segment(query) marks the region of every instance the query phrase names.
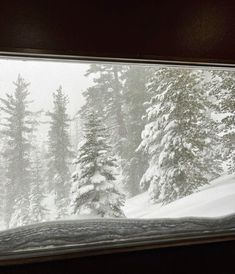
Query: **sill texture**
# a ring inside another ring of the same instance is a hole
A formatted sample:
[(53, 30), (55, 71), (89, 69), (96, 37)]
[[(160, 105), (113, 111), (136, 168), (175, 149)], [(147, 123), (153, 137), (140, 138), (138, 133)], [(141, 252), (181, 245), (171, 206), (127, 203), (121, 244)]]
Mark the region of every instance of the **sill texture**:
[(0, 265), (30, 262), (57, 259), (61, 256), (73, 257), (136, 250), (155, 248), (178, 245), (182, 245), (235, 239), (235, 214), (220, 218), (188, 218), (166, 219), (98, 219), (47, 222), (8, 230), (0, 232)]

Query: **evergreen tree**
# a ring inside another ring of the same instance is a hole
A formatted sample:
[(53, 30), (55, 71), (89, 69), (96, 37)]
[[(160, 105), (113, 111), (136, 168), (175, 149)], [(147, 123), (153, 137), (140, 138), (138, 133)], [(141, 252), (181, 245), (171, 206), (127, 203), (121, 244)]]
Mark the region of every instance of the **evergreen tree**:
[(124, 197), (119, 191), (116, 186), (117, 164), (116, 159), (111, 154), (111, 148), (108, 144), (108, 138), (107, 129), (102, 124), (101, 119), (96, 116), (95, 112), (92, 111), (87, 113), (86, 117), (86, 121), (84, 124), (84, 141), (79, 150), (77, 159), (75, 163), (77, 166), (77, 172), (73, 175), (75, 196), (74, 208), (74, 212), (81, 214), (88, 213), (103, 217), (123, 217), (124, 215), (121, 209), (124, 201)]
[(86, 102), (83, 106), (80, 112), (82, 119), (85, 119), (86, 111), (88, 109), (93, 108), (96, 112), (99, 117), (106, 118), (107, 118), (105, 113), (106, 111), (107, 97), (106, 93), (109, 91), (110, 87), (110, 83), (112, 80), (111, 74), (107, 73), (106, 74), (107, 66), (108, 65), (102, 65), (92, 64), (85, 75), (87, 77), (93, 77), (92, 79), (94, 83), (94, 84), (85, 91), (83, 93)]
[(154, 200), (160, 199), (163, 203), (168, 203), (192, 193), (201, 186), (208, 183), (208, 175), (215, 173), (216, 166), (220, 172), (219, 162), (214, 159), (210, 159), (215, 165), (208, 165), (205, 160), (205, 151), (212, 150), (211, 143), (213, 129), (209, 126), (214, 124), (210, 115), (208, 115), (210, 106), (207, 95), (200, 84), (201, 76), (202, 71), (194, 71), (186, 69), (179, 69), (163, 68), (156, 70), (148, 87), (149, 92), (152, 96), (147, 111), (147, 119), (148, 123), (145, 128), (142, 135), (143, 140), (139, 148), (144, 150), (148, 153), (150, 158), (149, 167), (142, 179), (142, 184), (149, 180), (151, 198)]
[(6, 162), (6, 175), (7, 179), (6, 184), (6, 204), (5, 221), (7, 226), (24, 225), (29, 222), (29, 202), (30, 180), (30, 161), (29, 157), (31, 148), (28, 138), (32, 131), (32, 113), (29, 109), (30, 100), (28, 101), (29, 92), (28, 89), (29, 83), (26, 83), (23, 78), (19, 74), (17, 81), (13, 83), (16, 87), (14, 94), (6, 94), (6, 99), (1, 99), (2, 104), (1, 109), (3, 113), (5, 122), (3, 124), (2, 134), (4, 134), (6, 138), (6, 142), (7, 146), (4, 150), (3, 155)]
[(53, 94), (53, 101), (54, 107), (52, 112), (48, 112), (48, 116), (51, 118), (50, 125), (49, 135), (48, 154), (48, 174), (49, 184), (52, 184), (55, 192), (55, 202), (57, 207), (58, 213), (58, 218), (63, 217), (66, 213), (68, 202), (68, 195), (70, 188), (69, 181), (70, 183), (70, 178), (69, 161), (72, 156), (70, 141), (68, 132), (69, 128), (69, 122), (70, 120), (67, 113), (67, 108), (68, 100), (67, 96), (63, 93), (61, 85), (58, 90)]
[(121, 76), (124, 70), (123, 66), (119, 65), (113, 65), (106, 64), (102, 65), (91, 65), (90, 69), (87, 72), (86, 76), (93, 76), (94, 85), (87, 90), (84, 94), (86, 99), (86, 103), (83, 108), (81, 113), (86, 113), (86, 109), (93, 108), (97, 113), (103, 120), (107, 124), (110, 131), (111, 140), (115, 151), (120, 161), (122, 167), (124, 167), (126, 163), (124, 156), (125, 152), (125, 144), (127, 136), (127, 132), (124, 114), (123, 105), (123, 84), (121, 80)]
[(220, 81), (221, 79), (217, 76), (213, 70), (200, 70), (198, 73), (198, 81), (197, 88), (201, 89), (206, 99), (205, 110), (205, 115), (204, 126), (206, 130), (206, 142), (209, 145), (204, 150), (203, 158), (205, 166), (207, 166), (207, 172), (208, 170), (207, 178), (209, 182), (219, 176), (218, 175), (223, 173), (222, 162), (224, 160), (223, 155), (224, 150), (222, 137), (220, 133), (220, 130), (222, 122), (218, 118), (222, 112), (219, 109), (219, 103), (215, 96), (214, 92), (216, 91), (221, 84)]
[(31, 190), (30, 197), (30, 222), (33, 223), (38, 223), (46, 220), (45, 219), (45, 218), (47, 211), (43, 204), (43, 200), (45, 197), (45, 193), (44, 170), (41, 160), (42, 159), (40, 151), (36, 147), (33, 152), (31, 168), (32, 172)]
[(228, 172), (235, 172), (234, 164), (235, 162), (235, 125), (235, 110), (234, 112), (235, 104), (235, 91), (234, 93), (235, 85), (235, 72), (231, 70), (214, 70), (209, 72), (210, 73), (210, 77), (207, 76), (207, 89), (212, 99), (213, 108), (214, 112), (218, 118), (218, 127), (217, 132), (220, 133), (216, 136), (220, 137), (220, 145), (217, 144), (217, 149), (214, 150), (218, 152), (220, 159), (222, 155), (223, 161), (228, 163), (229, 167)]
[(226, 152), (224, 156), (227, 161), (228, 159), (229, 165), (229, 172), (231, 173), (235, 172), (235, 71), (215, 71), (214, 73), (220, 80), (220, 84), (217, 88), (214, 93), (216, 96), (218, 103), (219, 101), (218, 107), (219, 111), (223, 114), (223, 118), (221, 122), (222, 122), (224, 126), (222, 129), (223, 141)]
[(147, 168), (147, 156), (140, 151), (136, 151), (141, 141), (141, 133), (144, 128), (144, 121), (142, 118), (145, 113), (145, 109), (144, 102), (148, 101), (149, 95), (146, 91), (147, 75), (148, 77), (149, 69), (144, 66), (129, 65), (126, 71), (122, 75), (122, 79), (124, 80), (123, 93), (123, 101), (125, 118), (127, 133), (127, 140), (125, 146), (125, 153), (126, 165), (124, 168), (124, 175), (126, 183), (125, 184), (130, 196), (138, 195), (136, 194), (140, 193), (139, 183), (141, 179)]

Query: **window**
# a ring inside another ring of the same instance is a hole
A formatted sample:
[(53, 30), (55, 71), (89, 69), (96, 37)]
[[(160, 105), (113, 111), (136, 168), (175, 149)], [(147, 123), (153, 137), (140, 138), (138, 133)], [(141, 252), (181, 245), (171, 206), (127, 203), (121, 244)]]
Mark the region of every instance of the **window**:
[(0, 259), (15, 258), (19, 256), (29, 257), (36, 254), (55, 254), (78, 251), (99, 250), (154, 244), (165, 244), (221, 237), (234, 235), (235, 219), (235, 70), (231, 68), (224, 68), (100, 62), (53, 60), (22, 58), (1, 58), (0, 63), (0, 144), (1, 148), (0, 161)]

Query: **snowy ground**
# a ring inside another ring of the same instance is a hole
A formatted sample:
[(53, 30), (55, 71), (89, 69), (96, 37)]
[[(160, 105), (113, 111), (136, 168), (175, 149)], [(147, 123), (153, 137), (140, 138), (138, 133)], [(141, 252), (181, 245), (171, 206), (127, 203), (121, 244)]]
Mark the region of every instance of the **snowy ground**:
[(225, 175), (213, 181), (208, 185), (201, 188), (198, 192), (183, 198), (164, 206), (160, 204), (151, 204), (147, 192), (136, 196), (128, 200), (124, 208), (124, 212), (128, 218), (160, 218), (195, 217), (217, 217), (224, 216), (230, 214), (235, 213), (235, 173), (230, 175)]
[[(203, 187), (198, 192), (167, 205), (163, 206), (160, 204), (150, 204), (147, 191), (128, 200), (124, 208), (127, 218), (106, 219), (102, 218), (98, 219), (93, 216), (70, 216), (71, 221), (65, 220), (36, 224), (3, 231), (0, 231), (0, 263), (6, 259), (17, 258), (17, 256), (22, 256), (20, 252), (26, 257), (32, 256), (32, 250), (37, 255), (38, 250), (44, 250), (44, 255), (49, 254), (60, 252), (67, 252), (66, 248), (82, 252), (89, 250), (95, 250), (125, 246), (129, 247), (143, 244), (147, 241), (153, 243), (166, 243), (193, 238), (197, 237), (201, 238), (216, 237), (222, 235), (234, 235), (235, 231), (235, 174), (231, 175), (225, 175), (211, 182), (211, 184)], [(201, 217), (211, 217), (209, 218), (199, 218)], [(63, 246), (64, 250), (60, 251)]]
[[(193, 217), (220, 217), (235, 213), (235, 173), (230, 175), (225, 175), (213, 181), (208, 185), (201, 188), (198, 192), (183, 198), (164, 206), (160, 204), (151, 204), (147, 191), (126, 201), (126, 203), (123, 209), (127, 218), (139, 218), (143, 219), (164, 218)], [(45, 201), (50, 210), (48, 220), (55, 220), (56, 213), (55, 206), (53, 202), (53, 195), (48, 195)], [(98, 216), (85, 215), (72, 215), (68, 216), (62, 220), (94, 219)], [(0, 223), (0, 231), (6, 228)]]

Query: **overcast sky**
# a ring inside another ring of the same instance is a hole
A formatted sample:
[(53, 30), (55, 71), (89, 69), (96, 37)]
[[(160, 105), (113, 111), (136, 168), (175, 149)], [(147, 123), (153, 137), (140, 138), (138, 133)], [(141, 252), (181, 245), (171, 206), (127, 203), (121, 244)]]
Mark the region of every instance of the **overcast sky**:
[(28, 82), (30, 82), (29, 90), (31, 94), (30, 98), (34, 100), (33, 106), (35, 109), (43, 109), (48, 112), (52, 105), (52, 93), (56, 91), (61, 84), (64, 92), (68, 95), (69, 99), (68, 111), (70, 115), (74, 115), (84, 102), (83, 98), (81, 93), (85, 90), (92, 84), (92, 80), (84, 76), (85, 73), (89, 66), (87, 63), (69, 62), (47, 61), (24, 60), (0, 59), (0, 97), (4, 97), (5, 93), (10, 93), (14, 92), (15, 87), (12, 82), (16, 80), (19, 73)]
[[(70, 62), (48, 61), (41, 61), (17, 59), (0, 59), (0, 98), (5, 98), (5, 93), (13, 93), (15, 89), (15, 85), (13, 83), (17, 78), (19, 73), (25, 80), (31, 84), (28, 88), (30, 92), (30, 98), (33, 102), (30, 109), (34, 111), (43, 110), (46, 112), (52, 109), (53, 101), (52, 93), (56, 91), (61, 84), (64, 92), (69, 97), (69, 103), (67, 107), (68, 114), (72, 118), (80, 108), (85, 101), (81, 93), (94, 83), (91, 78), (85, 77), (84, 75), (89, 67), (89, 63)], [(49, 126), (48, 124), (41, 123), (37, 131), (38, 140), (43, 142), (47, 140), (47, 137)], [(40, 121), (49, 121), (45, 114), (40, 117)]]

